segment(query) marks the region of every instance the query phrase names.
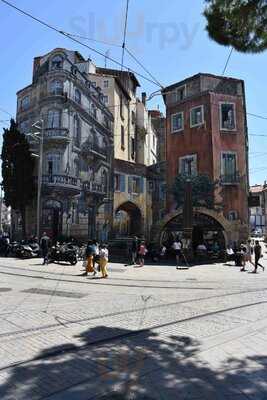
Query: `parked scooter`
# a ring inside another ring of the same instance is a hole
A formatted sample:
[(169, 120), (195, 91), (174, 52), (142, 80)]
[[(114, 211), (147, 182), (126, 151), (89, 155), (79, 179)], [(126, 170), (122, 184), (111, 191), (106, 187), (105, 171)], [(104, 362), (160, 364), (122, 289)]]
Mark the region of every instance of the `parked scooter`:
[(61, 262), (68, 262), (72, 265), (76, 265), (78, 261), (77, 250), (77, 248), (71, 244), (65, 244), (61, 245), (57, 244), (57, 245), (52, 247), (48, 255), (48, 262), (52, 263)]
[(29, 242), (24, 241), (20, 242), (15, 242), (11, 243), (10, 248), (10, 253), (14, 256), (18, 258), (25, 259), (39, 257), (40, 255), (40, 247), (38, 243), (36, 242)]

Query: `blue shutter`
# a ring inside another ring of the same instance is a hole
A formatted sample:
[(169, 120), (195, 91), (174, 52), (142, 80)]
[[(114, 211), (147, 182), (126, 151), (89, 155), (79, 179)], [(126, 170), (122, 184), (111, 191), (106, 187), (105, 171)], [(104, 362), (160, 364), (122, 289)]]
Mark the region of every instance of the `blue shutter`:
[(128, 193), (132, 193), (132, 178), (130, 175), (128, 178)]
[(144, 191), (144, 178), (142, 177), (138, 178), (140, 179), (140, 193), (143, 193)]
[(125, 192), (125, 175), (120, 175), (120, 192)]

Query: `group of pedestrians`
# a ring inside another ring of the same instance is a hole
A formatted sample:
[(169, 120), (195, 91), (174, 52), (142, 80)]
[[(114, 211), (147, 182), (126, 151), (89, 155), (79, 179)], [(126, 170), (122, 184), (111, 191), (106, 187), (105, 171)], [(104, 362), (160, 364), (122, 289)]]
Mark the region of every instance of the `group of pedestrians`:
[[(241, 266), (240, 270), (241, 272), (246, 271), (246, 267), (247, 263), (251, 264), (254, 268), (253, 273), (257, 273), (258, 267), (260, 267), (264, 272), (265, 268), (259, 261), (263, 256), (262, 252), (262, 248), (259, 241), (256, 239), (254, 246), (250, 239), (245, 243), (241, 244), (239, 248), (235, 246), (234, 250), (229, 244), (226, 251), (229, 258), (233, 260), (236, 264)], [(254, 253), (254, 262), (251, 260)]]
[(99, 270), (102, 274), (103, 279), (108, 277), (107, 268), (109, 253), (108, 246), (105, 244), (100, 245), (94, 240), (95, 241), (90, 240), (87, 245), (85, 253), (86, 270), (82, 275), (82, 276), (86, 276), (91, 273), (92, 273), (94, 277), (97, 273), (97, 269), (96, 265), (98, 265)]

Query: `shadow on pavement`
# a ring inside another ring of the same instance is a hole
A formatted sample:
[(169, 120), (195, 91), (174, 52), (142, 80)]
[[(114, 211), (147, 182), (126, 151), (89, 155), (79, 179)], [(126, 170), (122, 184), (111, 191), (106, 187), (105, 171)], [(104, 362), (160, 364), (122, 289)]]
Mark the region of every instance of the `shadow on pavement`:
[[(57, 400), (61, 399), (76, 400), (102, 399), (117, 400), (142, 400), (175, 399), (179, 400), (192, 399), (236, 400), (247, 399), (266, 399), (267, 357), (252, 356), (241, 360), (231, 357), (217, 369), (213, 369), (199, 358), (200, 342), (188, 336), (178, 336), (166, 331), (164, 338), (156, 333), (149, 330), (140, 334), (129, 330), (102, 326), (86, 330), (79, 337), (82, 348), (72, 343), (49, 348), (39, 354), (37, 358), (29, 362), (18, 365), (0, 372), (1, 383), (0, 394), (1, 400), (13, 399), (27, 400), (44, 399)], [(8, 374), (5, 382), (1, 374)], [(98, 340), (97, 344), (91, 343)], [(246, 396), (241, 395), (245, 392)]]

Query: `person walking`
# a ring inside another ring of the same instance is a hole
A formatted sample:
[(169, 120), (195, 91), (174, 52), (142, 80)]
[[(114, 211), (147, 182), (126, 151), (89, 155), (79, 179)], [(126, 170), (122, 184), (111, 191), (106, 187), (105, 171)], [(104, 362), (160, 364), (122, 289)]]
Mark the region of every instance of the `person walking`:
[[(98, 242), (97, 241), (93, 241), (94, 253), (93, 263), (94, 275), (98, 274), (97, 273), (97, 269), (100, 271), (99, 260), (99, 255), (100, 247)], [(98, 264), (98, 266), (96, 270), (96, 268), (96, 264)]]
[(43, 265), (47, 265), (48, 263), (48, 255), (50, 244), (50, 239), (48, 235), (44, 232), (40, 240), (40, 246), (42, 251), (43, 261)]
[(145, 256), (147, 253), (147, 249), (144, 241), (142, 241), (139, 247), (138, 251), (139, 263), (140, 267), (143, 267), (144, 265), (144, 260)]
[(138, 244), (138, 238), (135, 236), (133, 239), (130, 250), (130, 254), (131, 260), (130, 258), (131, 265), (135, 265), (137, 260)]
[(106, 244), (103, 244), (100, 249), (99, 252), (99, 264), (101, 273), (103, 278), (107, 278), (108, 277), (107, 270), (107, 266), (109, 254), (108, 248)]
[(256, 240), (255, 243), (254, 251), (255, 259), (255, 268), (253, 272), (253, 273), (257, 273), (257, 269), (259, 265), (261, 267), (263, 271), (265, 270), (264, 266), (262, 266), (259, 262), (260, 258), (262, 258), (262, 249), (260, 244), (258, 240)]
[(93, 272), (95, 276), (96, 272), (94, 269), (93, 263), (96, 249), (93, 241), (88, 241), (88, 242), (85, 254), (87, 260), (86, 269), (86, 271), (80, 276), (87, 276), (88, 274)]
[(180, 260), (181, 256), (182, 247), (182, 243), (178, 238), (173, 242), (172, 247), (173, 251), (174, 250), (176, 261), (176, 269), (179, 269)]

